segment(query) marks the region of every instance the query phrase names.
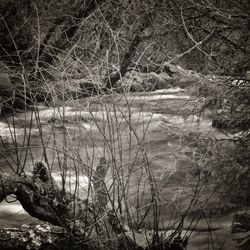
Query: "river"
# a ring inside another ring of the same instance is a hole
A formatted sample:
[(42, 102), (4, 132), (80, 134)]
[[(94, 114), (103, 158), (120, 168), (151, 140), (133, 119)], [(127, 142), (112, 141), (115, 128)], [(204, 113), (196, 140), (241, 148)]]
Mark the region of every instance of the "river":
[[(128, 191), (127, 202), (132, 215), (141, 217), (152, 201), (150, 178), (154, 180), (156, 184), (155, 191), (160, 211), (160, 222), (159, 230), (173, 230), (176, 226), (178, 219), (185, 212), (194, 197), (194, 201), (183, 224), (184, 229), (182, 233), (190, 238), (188, 248), (192, 250), (205, 249), (224, 249), (231, 250), (236, 249), (231, 238), (230, 228), (232, 221), (233, 212), (226, 212), (219, 214), (208, 213), (209, 209), (216, 210), (217, 194), (211, 195), (213, 184), (200, 188), (197, 195), (197, 178), (194, 173), (197, 138), (223, 138), (224, 135), (212, 127), (208, 116), (199, 114), (200, 103), (198, 99), (189, 95), (187, 91), (178, 88), (142, 93), (132, 93), (128, 95), (96, 96), (76, 101), (69, 101), (59, 108), (38, 107), (39, 111), (35, 112), (18, 113), (13, 117), (2, 118), (0, 122), (0, 131), (2, 138), (1, 155), (1, 172), (10, 173), (19, 166), (28, 174), (32, 171), (34, 161), (47, 159), (53, 176), (60, 185), (63, 172), (67, 177), (67, 189), (72, 192), (75, 190), (75, 183), (79, 184), (78, 196), (85, 198), (91, 172), (97, 165), (100, 158), (104, 156), (112, 164), (105, 180), (108, 187), (118, 188), (121, 175)], [(26, 223), (37, 223), (36, 219), (30, 217), (13, 197), (9, 197), (8, 202), (4, 201), (0, 205), (0, 227), (11, 227)], [(141, 226), (149, 230), (153, 222), (153, 213), (151, 210)]]

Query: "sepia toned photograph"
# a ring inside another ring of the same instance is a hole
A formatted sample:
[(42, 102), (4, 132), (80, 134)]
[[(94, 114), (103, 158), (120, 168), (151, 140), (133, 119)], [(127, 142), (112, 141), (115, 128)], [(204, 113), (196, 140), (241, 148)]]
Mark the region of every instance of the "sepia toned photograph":
[(0, 0), (0, 250), (190, 250), (250, 250), (250, 0)]

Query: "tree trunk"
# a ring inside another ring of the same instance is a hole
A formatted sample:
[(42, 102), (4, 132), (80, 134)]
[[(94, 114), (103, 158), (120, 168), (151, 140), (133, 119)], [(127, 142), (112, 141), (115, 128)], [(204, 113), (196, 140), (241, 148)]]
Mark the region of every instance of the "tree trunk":
[[(46, 66), (52, 64), (56, 58), (57, 55), (61, 52), (65, 50), (70, 44), (72, 40), (79, 28), (83, 19), (87, 18), (96, 8), (99, 5), (100, 1), (95, 0), (91, 0), (86, 4), (82, 10), (81, 6), (80, 5), (78, 11), (74, 17), (76, 21), (73, 23), (68, 20), (64, 18), (58, 18), (48, 32), (41, 46), (40, 57), (39, 59), (40, 65)], [(50, 45), (49, 43), (55, 32), (59, 24), (63, 24), (63, 28), (62, 28), (60, 36), (54, 41), (52, 41)]]
[(127, 51), (124, 53), (119, 70), (111, 73), (109, 72), (105, 78), (104, 79), (104, 86), (108, 89), (110, 89), (114, 87), (115, 83), (119, 80), (125, 75), (128, 70), (128, 68), (131, 64), (136, 54), (136, 51), (139, 45), (142, 41), (142, 34), (144, 30), (148, 28), (151, 24), (155, 16), (155, 12), (156, 12), (158, 7), (161, 6), (162, 2), (161, 0), (157, 0), (154, 4), (154, 6), (151, 11), (150, 11), (142, 16), (140, 24), (137, 31), (133, 31), (137, 33), (134, 37)]
[(131, 64), (136, 52), (136, 50), (141, 41), (141, 37), (138, 35), (136, 35), (131, 43), (131, 44), (128, 50), (124, 55), (120, 66), (120, 70), (115, 72), (113, 72), (106, 77), (104, 81), (107, 88), (110, 89), (113, 87), (114, 87), (115, 83), (123, 77), (126, 73), (130, 64)]

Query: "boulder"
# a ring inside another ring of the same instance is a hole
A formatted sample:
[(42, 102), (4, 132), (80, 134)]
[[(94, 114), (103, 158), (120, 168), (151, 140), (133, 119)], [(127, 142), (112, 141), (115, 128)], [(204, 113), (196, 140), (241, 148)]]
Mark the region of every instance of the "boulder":
[(119, 89), (117, 90), (126, 91), (137, 92), (141, 92), (145, 90), (142, 79), (134, 77), (130, 78), (132, 79), (124, 78), (122, 80), (117, 81), (116, 87)]
[(53, 98), (57, 97), (60, 99), (64, 99), (68, 100), (73, 99), (78, 99), (78, 98), (90, 96), (94, 94), (98, 93), (99, 88), (98, 84), (91, 81), (92, 80), (84, 79), (68, 79), (66, 80), (62, 80), (54, 82), (50, 82), (48, 93), (50, 93), (52, 99)]
[(191, 75), (182, 75), (177, 78), (176, 79), (176, 85), (177, 85), (181, 88), (185, 88), (195, 83), (196, 81), (197, 83), (199, 79)]
[(90, 96), (96, 94), (97, 94), (100, 89), (100, 85), (98, 83), (91, 81), (93, 80), (84, 79), (80, 79), (78, 80), (74, 80), (75, 85), (76, 84), (79, 83), (80, 88), (82, 92), (82, 96)]
[(249, 70), (245, 72), (245, 74), (246, 80), (250, 80), (250, 70)]
[(130, 91), (133, 92), (142, 92), (146, 89), (144, 87), (140, 82), (136, 81), (134, 83), (133, 81), (130, 87)]
[(143, 79), (138, 72), (133, 71), (131, 72), (127, 72), (123, 78), (116, 83), (116, 88), (121, 89), (119, 90), (123, 91), (140, 92), (145, 91), (144, 81)]
[(168, 74), (163, 72), (164, 73), (157, 74), (153, 72), (150, 73), (145, 75), (146, 79), (144, 79), (146, 83), (147, 86), (151, 86), (152, 89), (163, 89), (170, 88), (172, 86), (173, 80)]
[(10, 74), (7, 71), (6, 67), (4, 67), (4, 65), (0, 63), (0, 114), (5, 114), (11, 112), (13, 112), (13, 110), (18, 111), (25, 110), (31, 107), (25, 102), (27, 102), (29, 98), (24, 98), (24, 93), (17, 87), (19, 87), (16, 83), (15, 85), (12, 83)]
[(172, 78), (168, 73), (162, 72), (157, 75), (166, 81), (171, 81), (172, 79)]
[(14, 86), (11, 81), (9, 74), (4, 72), (0, 72), (0, 91), (10, 89), (12, 89)]

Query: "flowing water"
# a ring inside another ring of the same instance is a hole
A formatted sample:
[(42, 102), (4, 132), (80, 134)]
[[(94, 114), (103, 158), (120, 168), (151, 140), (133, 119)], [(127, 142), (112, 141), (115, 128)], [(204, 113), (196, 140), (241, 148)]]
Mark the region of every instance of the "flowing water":
[[(185, 212), (194, 196), (197, 185), (197, 178), (191, 174), (195, 167), (194, 155), (197, 141), (193, 138), (204, 137), (222, 138), (224, 135), (212, 128), (211, 123), (207, 116), (200, 116), (198, 111), (199, 101), (181, 89), (168, 89), (154, 92), (128, 94), (128, 96), (112, 96), (88, 98), (77, 102), (70, 102), (64, 107), (54, 109), (41, 107), (37, 113), (31, 112), (17, 114), (14, 120), (11, 116), (0, 121), (0, 132), (5, 146), (1, 150), (1, 172), (11, 173), (11, 168), (15, 169), (18, 161), (20, 166), (25, 166), (24, 171), (30, 173), (35, 160), (45, 160), (44, 154), (45, 150), (53, 177), (60, 185), (63, 169), (67, 168), (67, 189), (73, 193), (75, 189), (75, 183), (79, 183), (79, 191), (78, 195), (84, 198), (88, 188), (90, 171), (97, 166), (100, 158), (104, 156), (115, 165), (118, 173), (114, 173), (114, 166), (110, 168), (106, 178), (107, 186), (119, 180), (118, 175), (126, 174), (125, 179), (129, 176), (128, 191), (129, 189), (128, 203), (133, 214), (141, 215), (152, 201), (151, 188), (146, 169), (149, 168), (157, 185), (157, 195), (161, 217), (160, 230), (173, 230), (176, 226), (176, 218)], [(195, 204), (191, 206), (190, 215), (185, 218), (183, 234), (190, 237), (189, 249), (235, 249), (234, 244), (231, 239), (230, 227), (232, 222), (232, 213), (226, 213), (208, 216), (206, 212), (209, 208), (213, 209), (218, 198), (215, 194), (207, 203), (207, 199), (211, 194), (212, 187), (201, 189)], [(7, 201), (0, 203), (0, 227), (8, 227), (37, 221), (26, 213), (13, 197), (9, 197)], [(154, 215), (150, 212), (147, 221), (143, 223), (143, 227), (150, 229)], [(140, 202), (140, 207), (133, 201), (138, 198)], [(76, 170), (80, 177), (75, 177)]]

